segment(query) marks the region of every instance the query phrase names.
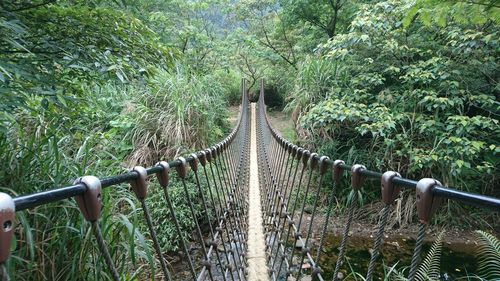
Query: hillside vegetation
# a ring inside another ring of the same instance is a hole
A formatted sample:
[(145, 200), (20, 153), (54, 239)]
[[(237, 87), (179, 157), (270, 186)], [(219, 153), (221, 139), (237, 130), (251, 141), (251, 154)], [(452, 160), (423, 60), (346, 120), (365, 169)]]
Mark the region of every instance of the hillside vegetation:
[[(372, 170), (398, 170), (403, 176), (413, 178), (432, 177), (461, 190), (499, 196), (500, 110), (499, 58), (500, 48), (500, 6), (493, 0), (478, 1), (396, 0), (381, 1), (359, 0), (245, 0), (239, 1), (219, 0), (193, 1), (171, 0), (62, 1), (31, 0), (27, 1), (0, 1), (0, 190), (15, 196), (67, 185), (80, 175), (108, 176), (125, 172), (135, 165), (150, 166), (160, 160), (167, 160), (207, 146), (223, 138), (229, 130), (228, 107), (240, 103), (240, 78), (246, 77), (255, 100), (259, 79), (266, 78), (266, 101), (270, 108), (289, 111), (295, 125), (297, 143), (331, 157), (364, 164)], [(72, 199), (17, 213), (16, 238), (7, 268), (13, 280), (107, 280), (109, 277), (90, 230)], [(123, 242), (110, 245), (113, 259), (124, 261), (117, 265), (124, 279), (143, 279), (155, 268), (154, 256), (141, 219), (138, 202), (125, 185), (106, 191), (103, 199), (105, 207), (101, 224), (106, 240)], [(482, 227), (498, 228), (498, 214), (486, 213), (449, 203), (439, 220)], [(158, 212), (164, 200), (153, 185), (150, 202), (164, 252), (178, 249), (172, 223)], [(173, 182), (172, 192), (184, 232), (190, 233), (195, 224), (185, 214), (188, 209), (179, 185)], [(379, 196), (375, 189), (363, 190), (366, 202), (377, 202)]]

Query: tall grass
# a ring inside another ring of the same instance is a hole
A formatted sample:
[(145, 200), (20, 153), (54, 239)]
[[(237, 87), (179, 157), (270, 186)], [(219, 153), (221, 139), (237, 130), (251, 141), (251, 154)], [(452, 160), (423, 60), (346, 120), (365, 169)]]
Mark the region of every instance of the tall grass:
[[(122, 172), (121, 160), (131, 150), (130, 142), (125, 139), (126, 132), (109, 125), (119, 114), (128, 95), (134, 92), (131, 87), (117, 86), (110, 84), (103, 86), (82, 86), (85, 99), (75, 99), (64, 108), (58, 107), (39, 97), (33, 97), (28, 101), (28, 106), (15, 112), (14, 120), (0, 137), (0, 153), (3, 160), (1, 164), (0, 183), (2, 190), (15, 195), (23, 194), (69, 184), (75, 177), (86, 174), (93, 174), (100, 176)], [(88, 225), (83, 219), (73, 200), (67, 200), (17, 213), (18, 220), (12, 257), (9, 261), (8, 268), (13, 280), (89, 280), (101, 278), (108, 279)], [(117, 244), (111, 247), (112, 257), (119, 261), (123, 256), (136, 257), (144, 264), (153, 262), (151, 252), (145, 241), (135, 229), (130, 227), (137, 216), (136, 212), (137, 208), (128, 191), (122, 188), (106, 190), (104, 200), (105, 206), (101, 223), (106, 236), (112, 240), (117, 236), (118, 240), (139, 242), (127, 245)], [(128, 269), (134, 263), (118, 264), (123, 272), (136, 272)], [(127, 216), (116, 216), (118, 205), (122, 214)], [(117, 204), (127, 198), (129, 205)]]
[(317, 103), (325, 99), (333, 89), (336, 84), (337, 74), (337, 65), (325, 60), (312, 57), (308, 57), (301, 64), (293, 82), (293, 88), (290, 89), (288, 100), (285, 110), (292, 111), (294, 116), (298, 115), (302, 112), (305, 112)]
[[(159, 159), (168, 159), (174, 155), (196, 148), (203, 147), (223, 136), (226, 126), (226, 108), (224, 100), (228, 90), (213, 77), (191, 74), (188, 69), (179, 66), (174, 73), (161, 72), (144, 84), (123, 86), (110, 83), (102, 85), (81, 85), (81, 99), (75, 97), (68, 99), (64, 107), (57, 106), (41, 97), (30, 97), (27, 107), (18, 109), (12, 116), (12, 121), (0, 135), (0, 190), (15, 195), (24, 194), (70, 184), (77, 176), (90, 175), (102, 177), (125, 172), (128, 166), (137, 163), (149, 166)], [(17, 213), (17, 220), (11, 258), (8, 263), (8, 270), (12, 280), (106, 280), (111, 279), (97, 247), (89, 225), (83, 218), (73, 200), (65, 200)], [(122, 279), (148, 279), (159, 272), (142, 217), (140, 205), (126, 185), (106, 188), (103, 193), (104, 208), (100, 224), (114, 260)], [(148, 203), (154, 212), (155, 225), (160, 225), (159, 238), (165, 251), (176, 249), (172, 225), (167, 212), (163, 212), (165, 206), (158, 187), (153, 185)], [(172, 197), (178, 209), (183, 228), (187, 233), (193, 228), (193, 221), (187, 217), (187, 206), (183, 195), (174, 184), (172, 188)]]
[(131, 131), (134, 149), (128, 160), (130, 164), (145, 163), (150, 163), (166, 157), (172, 157), (189, 151), (196, 147), (201, 148), (213, 143), (224, 135), (224, 129), (227, 125), (227, 106), (224, 100), (227, 90), (211, 75), (202, 76), (191, 73), (186, 67), (178, 65), (173, 73), (163, 72), (149, 81), (152, 86), (151, 91), (138, 96), (132, 102), (129, 116), (133, 121), (133, 127)]

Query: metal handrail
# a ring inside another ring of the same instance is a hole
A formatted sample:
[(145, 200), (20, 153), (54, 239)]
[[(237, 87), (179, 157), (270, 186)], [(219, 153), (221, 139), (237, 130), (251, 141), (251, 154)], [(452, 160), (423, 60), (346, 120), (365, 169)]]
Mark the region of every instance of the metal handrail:
[[(224, 139), (213, 146), (169, 162), (161, 162), (151, 167), (145, 169), (140, 167), (146, 173), (141, 175), (135, 168), (129, 172), (100, 179), (90, 176), (81, 178), (71, 185), (13, 197), (0, 191), (0, 227), (4, 227), (0, 231), (0, 280), (8, 280), (5, 264), (10, 255), (10, 242), (14, 234), (13, 221), (16, 213), (25, 210), (71, 198), (75, 198), (86, 219), (90, 222), (98, 243), (99, 248), (114, 280), (119, 280), (118, 274), (109, 253), (97, 221), (100, 215), (100, 207), (95, 206), (102, 205), (100, 198), (100, 190), (124, 183), (134, 184), (142, 181), (141, 185), (146, 187), (145, 176), (156, 174), (157, 176), (167, 172), (171, 169), (185, 169), (185, 165), (197, 166), (199, 161), (210, 158), (216, 163), (215, 158), (220, 158), (227, 162), (220, 165), (226, 166), (230, 164), (227, 154), (238, 134), (243, 134), (240, 129), (247, 126), (241, 122), (246, 122), (248, 109), (248, 93), (246, 87), (246, 80), (242, 78), (241, 91), (241, 108), (235, 125), (231, 132)], [(166, 278), (170, 281), (170, 274), (164, 265), (155, 232), (152, 228), (150, 215), (143, 198), (137, 197), (141, 202), (156, 249), (162, 263), (162, 268)], [(238, 177), (233, 169), (230, 174), (217, 175), (220, 181), (236, 181)], [(204, 276), (207, 272), (211, 275), (210, 264), (208, 263), (203, 266), (200, 276)], [(244, 263), (240, 261), (235, 270), (240, 274), (243, 270)], [(84, 197), (92, 194), (97, 187), (98, 198), (90, 198)], [(219, 227), (223, 226), (227, 218), (227, 213), (219, 224)], [(233, 272), (226, 269), (224, 274), (232, 276)], [(225, 208), (235, 208), (234, 204)], [(83, 178), (90, 178), (90, 183)], [(212, 244), (210, 253), (214, 252)], [(80, 203), (85, 205), (82, 210)], [(88, 215), (93, 212), (98, 215)], [(184, 178), (181, 179), (185, 187)], [(230, 158), (233, 162), (238, 160)], [(161, 184), (163, 188), (167, 187)], [(231, 195), (230, 191), (227, 196)], [(176, 222), (177, 218), (173, 217)]]
[[(467, 204), (482, 208), (483, 207), (492, 209), (498, 212), (500, 211), (500, 198), (479, 194), (461, 191), (456, 188), (448, 186), (435, 185), (432, 192), (436, 196), (448, 199), (458, 200)], [(273, 127), (266, 114), (266, 120), (274, 138), (284, 147), (294, 146), (296, 145), (286, 139)], [(392, 182), (397, 185), (410, 188), (416, 188), (418, 181), (411, 179), (397, 176), (392, 178)], [(383, 173), (367, 169), (361, 169), (360, 174), (368, 178), (378, 179), (382, 178)], [(338, 166), (345, 171), (349, 171), (352, 169), (352, 165), (342, 164)], [(334, 160), (329, 159), (325, 160), (328, 165), (333, 166)], [(324, 155), (313, 155), (314, 160), (318, 160)], [(299, 146), (296, 147), (306, 150), (306, 149)], [(262, 100), (264, 100), (264, 94), (262, 94)], [(310, 156), (312, 154), (308, 152)]]

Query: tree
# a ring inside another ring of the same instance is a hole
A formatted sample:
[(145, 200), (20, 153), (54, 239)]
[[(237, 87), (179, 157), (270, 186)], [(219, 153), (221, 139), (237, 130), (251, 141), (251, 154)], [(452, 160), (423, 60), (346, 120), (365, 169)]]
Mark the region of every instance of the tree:
[(330, 38), (334, 37), (339, 31), (341, 32), (345, 31), (356, 7), (356, 3), (351, 1), (343, 0), (286, 0), (281, 2), (284, 11), (284, 15), (287, 19), (289, 23), (295, 25), (303, 23), (307, 23), (322, 31), (324, 33)]
[[(324, 55), (323, 60), (339, 67), (333, 73), (335, 79), (325, 80), (324, 88), (331, 89), (311, 106), (303, 108), (301, 124), (316, 141), (323, 143), (324, 139), (334, 140), (333, 144), (327, 145), (333, 155), (343, 155), (352, 150), (357, 151), (361, 161), (383, 169), (397, 169), (410, 176), (419, 177), (426, 175), (440, 178), (444, 184), (460, 186), (465, 189), (485, 193), (494, 193), (494, 180), (498, 175), (498, 161), (495, 156), (499, 152), (500, 138), (497, 95), (500, 78), (498, 74), (498, 25), (491, 24), (472, 25), (449, 22), (445, 27), (427, 26), (417, 22), (405, 28), (402, 23), (411, 6), (404, 1), (392, 0), (362, 7), (352, 23), (350, 31), (336, 36), (320, 47)], [(304, 90), (296, 93), (295, 100), (299, 99)]]

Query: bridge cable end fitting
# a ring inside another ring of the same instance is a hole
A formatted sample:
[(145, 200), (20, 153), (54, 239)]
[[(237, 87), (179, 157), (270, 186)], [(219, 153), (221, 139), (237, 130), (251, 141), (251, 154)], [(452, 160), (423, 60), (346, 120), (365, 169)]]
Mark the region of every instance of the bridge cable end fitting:
[(164, 168), (160, 172), (156, 174), (158, 180), (160, 185), (164, 188), (165, 188), (168, 186), (169, 182), (169, 173), (170, 167), (167, 161), (161, 161), (155, 164), (157, 165), (154, 166), (158, 166)]
[(208, 162), (211, 162), (212, 160), (212, 152), (210, 148), (206, 148), (208, 149), (205, 149), (205, 155)]
[(4, 264), (10, 256), (11, 243), (14, 232), (15, 206), (14, 201), (11, 196), (6, 193), (0, 192), (0, 228), (1, 226), (0, 235), (0, 264)]
[(319, 155), (316, 153), (311, 153), (309, 157), (310, 161), (309, 161), (311, 169), (314, 170), (318, 165), (318, 160), (319, 160), (317, 156)]
[(215, 160), (218, 155), (217, 148), (214, 146), (213, 145), (210, 149), (211, 154), (212, 158), (213, 159)]
[(402, 176), (398, 173), (394, 171), (387, 171), (382, 175), (381, 180), (381, 190), (382, 200), (386, 205), (390, 205), (394, 203), (395, 199), (399, 196), (400, 191), (400, 187), (394, 184), (393, 182), (393, 178), (396, 177), (400, 177)]
[(358, 164), (354, 164), (351, 168), (351, 185), (354, 190), (358, 190), (361, 186), (363, 181), (363, 178), (360, 172), (366, 169), (366, 167), (362, 165)]
[(330, 158), (327, 156), (321, 156), (319, 160), (319, 170), (321, 175), (324, 175), (326, 172), (328, 167), (327, 162), (327, 160)]
[(341, 165), (345, 164), (346, 163), (342, 160), (335, 160), (332, 167), (332, 178), (334, 182), (338, 185), (340, 182), (342, 174), (342, 170)]
[(202, 150), (202, 151), (199, 152), (200, 155), (198, 159), (199, 159), (201, 165), (204, 167), (206, 166), (207, 159), (206, 152)]
[(438, 197), (434, 196), (432, 189), (437, 185), (443, 185), (438, 181), (431, 178), (424, 178), (417, 182), (416, 189), (416, 196), (417, 212), (420, 222), (424, 224), (428, 224), (432, 216), (435, 212), (439, 206), (442, 200)]
[(309, 161), (310, 151), (308, 150), (303, 150), (302, 155), (302, 159), (303, 165), (307, 165), (308, 159)]
[(101, 214), (102, 207), (103, 207), (101, 194), (102, 190), (101, 182), (97, 177), (93, 176), (84, 176), (75, 180), (74, 184), (82, 184), (86, 186), (86, 190), (83, 195), (74, 196), (80, 210), (87, 221), (93, 222), (98, 220)]
[(130, 182), (131, 187), (135, 194), (137, 198), (141, 200), (145, 199), (147, 195), (148, 185), (146, 180), (147, 178), (147, 172), (145, 168), (141, 166), (136, 166), (130, 171), (137, 173), (138, 177), (138, 178)]
[(300, 147), (298, 147), (296, 154), (297, 160), (300, 160), (302, 158), (304, 151), (304, 149)]
[(178, 174), (181, 179), (185, 179), (187, 176), (187, 162), (185, 158), (183, 157), (179, 157), (178, 159), (181, 163), (181, 165), (178, 165), (176, 168), (176, 170)]
[(298, 149), (297, 145), (293, 145), (292, 147), (291, 154), (293, 158), (295, 158), (297, 154), (297, 149)]
[(191, 156), (193, 158), (190, 162), (189, 160), (189, 164), (192, 170), (195, 172), (198, 170), (198, 155), (196, 153), (192, 153)]

